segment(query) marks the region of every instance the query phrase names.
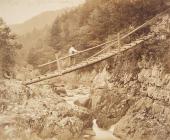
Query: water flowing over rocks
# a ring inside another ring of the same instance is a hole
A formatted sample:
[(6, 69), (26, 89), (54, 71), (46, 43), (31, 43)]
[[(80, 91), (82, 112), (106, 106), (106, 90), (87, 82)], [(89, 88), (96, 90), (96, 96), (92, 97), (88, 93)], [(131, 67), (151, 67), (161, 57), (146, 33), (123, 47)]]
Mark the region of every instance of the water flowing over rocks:
[(46, 139), (50, 140), (53, 139), (66, 140), (74, 138), (79, 137), (84, 129), (90, 127), (92, 124), (92, 118), (89, 110), (85, 108), (77, 106), (72, 106), (69, 104), (62, 98), (58, 95), (54, 93), (50, 86), (46, 85), (36, 85), (29, 87), (27, 87), (18, 82), (14, 80), (9, 81), (5, 80), (1, 81), (0, 88), (0, 109), (1, 113), (0, 118), (0, 139), (5, 140), (11, 139), (16, 140), (32, 140), (30, 139), (37, 140)]

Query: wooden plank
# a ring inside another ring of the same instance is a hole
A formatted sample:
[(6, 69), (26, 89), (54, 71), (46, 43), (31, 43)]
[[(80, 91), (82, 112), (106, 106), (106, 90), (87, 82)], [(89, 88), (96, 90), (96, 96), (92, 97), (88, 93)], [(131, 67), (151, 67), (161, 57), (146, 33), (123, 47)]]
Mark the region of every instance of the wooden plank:
[(117, 38), (118, 42), (118, 49), (120, 53), (120, 46), (121, 48), (120, 39), (120, 33), (117, 34), (118, 40)]

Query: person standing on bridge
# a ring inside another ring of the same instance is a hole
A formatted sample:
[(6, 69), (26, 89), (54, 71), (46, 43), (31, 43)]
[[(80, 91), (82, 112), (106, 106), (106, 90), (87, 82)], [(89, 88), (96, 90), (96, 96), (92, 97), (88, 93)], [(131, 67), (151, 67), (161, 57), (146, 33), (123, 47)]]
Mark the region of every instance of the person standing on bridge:
[(79, 52), (80, 51), (76, 50), (72, 45), (69, 49), (69, 54), (70, 58), (69, 62), (70, 60), (69, 64), (71, 65), (75, 64), (75, 57), (73, 56), (71, 56)]

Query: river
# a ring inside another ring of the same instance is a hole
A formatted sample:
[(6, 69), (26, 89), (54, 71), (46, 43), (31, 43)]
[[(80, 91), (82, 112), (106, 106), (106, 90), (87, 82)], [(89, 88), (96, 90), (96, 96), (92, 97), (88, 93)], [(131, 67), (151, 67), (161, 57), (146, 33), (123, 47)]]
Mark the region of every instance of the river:
[(91, 137), (89, 140), (119, 140), (117, 138), (113, 136), (113, 129), (114, 131), (113, 126), (109, 129), (107, 130), (105, 130), (101, 128), (99, 128), (97, 124), (95, 118), (93, 121), (93, 127), (92, 128), (95, 133), (96, 133), (96, 136)]

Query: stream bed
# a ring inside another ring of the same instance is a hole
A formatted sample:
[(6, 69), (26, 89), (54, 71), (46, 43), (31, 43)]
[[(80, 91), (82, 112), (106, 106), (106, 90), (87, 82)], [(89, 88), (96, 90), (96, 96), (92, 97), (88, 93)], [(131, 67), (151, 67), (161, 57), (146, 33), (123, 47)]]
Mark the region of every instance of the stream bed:
[(109, 128), (111, 129), (105, 130), (103, 129), (98, 127), (98, 126), (95, 119), (93, 121), (93, 127), (92, 128), (93, 130), (96, 134), (97, 135), (92, 137), (88, 140), (119, 140), (117, 138), (113, 136), (113, 127)]
[[(95, 134), (95, 136), (91, 136), (87, 137), (89, 136), (85, 137), (83, 136), (77, 140), (120, 140), (117, 138), (113, 135), (114, 127), (113, 125), (110, 129), (106, 130), (98, 127), (97, 122), (96, 124), (96, 119), (94, 119), (93, 122), (92, 130)], [(88, 93), (88, 89), (83, 91), (86, 91), (84, 92), (79, 92), (82, 94), (76, 94), (77, 93), (74, 91), (68, 91), (68, 95), (73, 95), (68, 97), (63, 98), (71, 105), (75, 105), (74, 102), (79, 99), (88, 97), (90, 92), (90, 90)], [(72, 93), (76, 93), (74, 94)]]

